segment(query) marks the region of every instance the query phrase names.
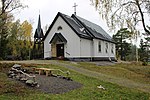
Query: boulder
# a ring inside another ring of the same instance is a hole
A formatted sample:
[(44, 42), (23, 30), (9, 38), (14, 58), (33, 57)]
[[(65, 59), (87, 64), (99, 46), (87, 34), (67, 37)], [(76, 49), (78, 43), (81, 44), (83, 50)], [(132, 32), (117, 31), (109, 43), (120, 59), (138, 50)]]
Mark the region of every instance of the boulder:
[(27, 85), (32, 86), (32, 87), (37, 86), (38, 83), (33, 81), (34, 80), (27, 80), (26, 83)]
[(19, 75), (17, 75), (16, 78), (18, 80), (20, 80), (22, 77)]
[(10, 78), (15, 78), (16, 76), (17, 75), (13, 73), (8, 76)]
[(25, 82), (29, 79), (27, 78), (22, 77), (20, 80), (20, 81)]
[(11, 67), (18, 70), (21, 70), (21, 65), (17, 64), (16, 64)]
[(10, 74), (14, 74), (14, 72), (12, 71), (10, 71), (6, 74), (9, 76)]

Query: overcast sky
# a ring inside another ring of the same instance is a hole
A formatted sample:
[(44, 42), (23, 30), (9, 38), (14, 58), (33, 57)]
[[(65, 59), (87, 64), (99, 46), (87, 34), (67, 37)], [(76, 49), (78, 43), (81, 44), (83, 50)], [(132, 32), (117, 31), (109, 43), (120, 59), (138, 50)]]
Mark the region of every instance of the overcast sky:
[(40, 12), (41, 17), (41, 21), (42, 27), (43, 29), (46, 25), (50, 25), (57, 14), (59, 12), (63, 13), (70, 16), (74, 13), (74, 9), (73, 6), (75, 2), (78, 6), (77, 7), (77, 15), (90, 21), (99, 25), (107, 32), (112, 36), (112, 35), (113, 34), (108, 32), (108, 28), (106, 24), (100, 17), (100, 16), (94, 7), (93, 5), (92, 7), (90, 0), (42, 0), (22, 0), (24, 4), (28, 5), (28, 8), (25, 9), (20, 11), (19, 13), (15, 13), (15, 20), (20, 19), (22, 23), (25, 20), (29, 20), (27, 21), (32, 22), (33, 28), (33, 33), (34, 33), (38, 23), (38, 16)]

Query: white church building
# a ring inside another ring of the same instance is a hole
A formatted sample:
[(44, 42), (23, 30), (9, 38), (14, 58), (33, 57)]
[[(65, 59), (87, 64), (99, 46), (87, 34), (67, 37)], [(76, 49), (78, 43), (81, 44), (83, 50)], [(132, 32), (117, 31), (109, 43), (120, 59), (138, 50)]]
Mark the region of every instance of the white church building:
[(115, 43), (112, 39), (112, 37), (105, 32), (101, 27), (87, 20), (73, 14), (71, 17), (62, 13), (58, 12), (58, 13), (47, 31), (43, 40), (44, 40), (44, 58), (47, 59), (58, 58), (62, 58), (70, 60), (86, 60), (91, 61), (102, 60), (100, 61), (112, 60), (112, 61), (116, 60), (115, 57)]

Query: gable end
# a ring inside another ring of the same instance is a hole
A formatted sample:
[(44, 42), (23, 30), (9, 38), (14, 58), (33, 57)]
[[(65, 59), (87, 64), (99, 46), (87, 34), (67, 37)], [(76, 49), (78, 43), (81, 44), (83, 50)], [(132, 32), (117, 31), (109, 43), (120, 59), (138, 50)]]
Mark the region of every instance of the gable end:
[[(69, 26), (78, 36), (82, 38), (89, 39), (90, 39), (91, 41), (92, 37), (83, 35), (78, 33), (73, 27), (67, 20), (65, 17), (68, 16), (63, 14), (59, 12), (58, 13), (54, 19), (52, 23), (46, 33), (43, 39), (43, 42), (45, 40), (51, 29), (55, 23), (59, 16), (68, 24), (66, 25), (70, 25)], [(70, 16), (70, 18), (71, 18), (71, 17)]]

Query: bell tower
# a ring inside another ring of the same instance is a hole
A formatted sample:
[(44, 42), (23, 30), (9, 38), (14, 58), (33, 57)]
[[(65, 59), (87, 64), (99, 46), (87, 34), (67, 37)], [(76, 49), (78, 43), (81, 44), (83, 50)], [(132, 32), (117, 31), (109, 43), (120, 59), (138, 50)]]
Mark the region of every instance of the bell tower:
[(38, 25), (35, 31), (34, 37), (34, 41), (33, 54), (33, 59), (42, 59), (44, 56), (44, 47), (43, 38), (44, 36), (43, 31), (41, 27), (41, 21), (40, 16), (39, 14)]

